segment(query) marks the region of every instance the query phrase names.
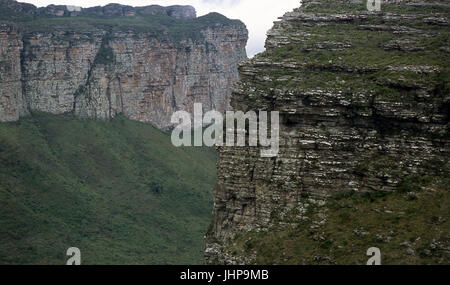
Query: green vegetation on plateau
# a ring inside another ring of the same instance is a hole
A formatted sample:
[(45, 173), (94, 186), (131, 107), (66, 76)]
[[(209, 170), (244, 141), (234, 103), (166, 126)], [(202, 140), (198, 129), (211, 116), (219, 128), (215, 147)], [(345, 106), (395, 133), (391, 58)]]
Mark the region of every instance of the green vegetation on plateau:
[(150, 37), (161, 39), (168, 39), (177, 42), (184, 40), (190, 40), (199, 42), (204, 41), (203, 30), (226, 26), (242, 28), (244, 24), (239, 20), (232, 20), (218, 13), (212, 13), (193, 19), (178, 19), (164, 15), (146, 15), (126, 16), (102, 17), (85, 15), (76, 17), (57, 17), (31, 16), (24, 14), (19, 14), (0, 10), (0, 24), (11, 22), (20, 27), (25, 31), (30, 33), (35, 32), (44, 32), (63, 31), (67, 33), (76, 32), (108, 31), (111, 32), (127, 32), (144, 33)]
[[(436, 176), (414, 177), (405, 180), (397, 193), (360, 194), (346, 193), (328, 200), (324, 206), (315, 205), (305, 199), (304, 204), (310, 204), (303, 220), (295, 218), (299, 213), (292, 213), (292, 226), (286, 227), (275, 226), (266, 232), (249, 232), (236, 239), (229, 251), (235, 254), (245, 252), (256, 252), (255, 264), (361, 264), (365, 264), (369, 258), (366, 253), (369, 247), (377, 247), (381, 250), (382, 264), (448, 264), (450, 260), (450, 253), (447, 246), (450, 242), (450, 193), (448, 189), (450, 172), (437, 170)], [(318, 224), (325, 217), (327, 221), (322, 227)]]
[[(322, 37), (326, 36), (327, 42), (320, 38), (312, 36), (301, 43), (293, 43), (267, 51), (259, 56), (279, 62), (288, 62), (305, 63), (304, 69), (268, 69), (267, 73), (276, 78), (281, 78), (287, 76), (298, 79), (287, 82), (274, 80), (265, 87), (277, 88), (281, 86), (303, 89), (314, 88), (322, 85), (330, 89), (352, 89), (351, 91), (371, 90), (376, 92), (387, 99), (401, 100), (405, 99), (397, 87), (381, 88), (386, 82), (399, 81), (406, 87), (422, 86), (432, 84), (445, 86), (445, 92), (436, 91), (441, 95), (448, 94), (450, 83), (450, 59), (443, 48), (449, 45), (449, 31), (444, 29), (433, 31), (434, 37), (403, 35), (398, 35), (394, 37), (391, 31), (381, 31), (375, 32), (357, 29), (355, 23), (350, 24), (330, 24), (326, 26), (302, 27), (302, 31), (306, 34), (316, 34)], [(389, 69), (393, 66), (413, 66), (431, 66), (439, 68), (439, 72), (421, 73), (406, 70), (402, 71), (394, 71)], [(406, 52), (399, 49), (386, 50), (383, 46), (392, 43), (406, 46), (409, 44), (416, 49)], [(332, 45), (337, 43), (350, 47), (339, 49)], [(365, 21), (360, 21), (358, 25), (367, 24), (382, 24)], [(318, 44), (325, 46), (329, 44), (334, 48), (317, 48)], [(431, 29), (430, 27), (419, 27), (424, 30)]]
[(200, 148), (176, 148), (172, 146), (169, 135), (160, 131), (149, 125), (118, 117), (110, 122), (74, 120), (70, 115), (51, 115), (38, 113), (15, 123), (0, 123), (0, 264), (64, 264), (67, 259), (66, 250), (70, 247), (78, 247), (81, 251), (83, 264), (199, 264), (203, 262), (203, 237), (209, 224), (212, 205), (211, 190), (216, 180), (216, 155), (213, 150)]

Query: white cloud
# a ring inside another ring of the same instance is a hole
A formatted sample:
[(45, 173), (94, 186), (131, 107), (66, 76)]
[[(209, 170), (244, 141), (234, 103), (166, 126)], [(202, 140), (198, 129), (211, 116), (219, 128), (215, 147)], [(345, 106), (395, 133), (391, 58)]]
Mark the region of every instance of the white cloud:
[(73, 5), (85, 7), (102, 6), (112, 2), (133, 6), (145, 6), (155, 4), (164, 6), (175, 5), (191, 5), (195, 7), (199, 16), (212, 12), (218, 12), (230, 18), (242, 20), (246, 25), (249, 31), (249, 40), (247, 48), (248, 55), (252, 56), (264, 50), (264, 44), (266, 36), (266, 32), (272, 27), (274, 21), (285, 13), (300, 5), (300, 0), (280, 0), (276, 1), (272, 0), (127, 0), (34, 0), (19, 0), (19, 2), (24, 2), (31, 3), (39, 7), (46, 6), (51, 4), (66, 5)]

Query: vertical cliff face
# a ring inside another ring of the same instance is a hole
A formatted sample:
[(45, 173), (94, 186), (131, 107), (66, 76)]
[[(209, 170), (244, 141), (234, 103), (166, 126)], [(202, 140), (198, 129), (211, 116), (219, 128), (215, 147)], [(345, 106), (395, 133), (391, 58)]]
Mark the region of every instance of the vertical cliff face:
[[(169, 128), (172, 112), (179, 110), (191, 111), (193, 103), (203, 103), (205, 109), (224, 111), (229, 108), (230, 86), (238, 80), (237, 64), (246, 58), (245, 47), (248, 35), (244, 25), (239, 21), (232, 21), (218, 14), (210, 14), (196, 19), (192, 7), (176, 6), (166, 8), (153, 6), (131, 9), (136, 13), (126, 14), (127, 6), (109, 5), (105, 7), (82, 12), (81, 16), (102, 14), (102, 18), (93, 18), (79, 22), (76, 17), (48, 18), (35, 20), (20, 23), (20, 32), (12, 31), (10, 26), (4, 25), (1, 33), (12, 40), (2, 40), (3, 57), (16, 63), (8, 77), (15, 85), (5, 80), (1, 82), (5, 95), (1, 97), (5, 111), (0, 112), (0, 121), (17, 120), (21, 113), (12, 110), (19, 110), (24, 97), (28, 109), (56, 113), (73, 112), (77, 117), (92, 119), (110, 119), (121, 113), (132, 119), (150, 123), (162, 129)], [(15, 50), (13, 38), (17, 46)]]
[(23, 47), (21, 39), (15, 26), (7, 25), (0, 25), (0, 87), (0, 121), (17, 121), (21, 115), (25, 115), (26, 113), (25, 103), (22, 95), (21, 72), (21, 68), (20, 55)]
[(179, 110), (191, 111), (194, 102), (202, 103), (206, 109), (215, 109), (223, 111), (229, 108), (230, 86), (238, 80), (237, 66), (239, 62), (245, 59), (245, 45), (247, 37), (245, 29), (239, 31), (232, 27), (225, 27), (217, 30), (209, 29), (202, 31), (205, 42), (198, 43), (188, 39), (180, 44), (153, 39), (144, 33), (119, 32), (108, 34), (103, 32), (84, 34), (51, 33), (47, 34), (36, 33), (31, 35), (25, 47), (24, 81), (26, 96), (30, 99), (30, 109), (58, 113), (74, 111), (76, 115), (82, 118), (110, 119), (120, 112), (135, 120), (151, 123), (160, 128), (170, 127), (170, 118), (173, 112)]
[[(232, 108), (243, 111), (256, 110), (280, 111), (281, 120), (279, 157), (273, 158), (260, 158), (260, 148), (220, 148), (217, 185), (214, 191), (214, 218), (207, 238), (206, 259), (208, 263), (321, 263), (333, 263), (348, 255), (356, 249), (343, 250), (347, 219), (333, 224), (333, 215), (340, 207), (332, 208), (328, 204), (338, 195), (360, 193), (371, 195), (388, 195), (400, 189), (405, 192), (428, 189), (428, 194), (441, 193), (430, 200), (439, 199), (443, 205), (448, 205), (449, 141), (449, 26), (450, 7), (446, 1), (423, 2), (417, 1), (383, 1), (381, 12), (370, 12), (362, 1), (322, 1), (303, 1), (302, 7), (284, 15), (269, 32), (266, 44), (267, 51), (242, 65), (240, 69), (241, 80), (232, 94)], [(417, 222), (415, 231), (433, 234), (426, 242), (442, 239), (444, 250), (448, 244), (449, 232), (429, 228)], [(372, 234), (382, 225), (385, 217), (380, 214), (370, 230)], [(432, 214), (418, 207), (416, 219), (422, 221)], [(420, 262), (418, 257), (414, 261), (405, 258), (391, 261), (395, 263)], [(355, 215), (359, 218), (373, 216), (361, 210)], [(302, 230), (281, 234), (288, 227)], [(298, 250), (292, 250), (292, 245), (301, 240)], [(355, 222), (348, 236), (354, 231), (360, 221)], [(308, 250), (314, 254), (323, 256), (307, 256)], [(440, 215), (448, 216), (448, 212), (441, 210)], [(348, 259), (346, 263), (363, 262)], [(327, 232), (323, 228), (337, 226)], [(350, 238), (349, 244), (358, 242)]]

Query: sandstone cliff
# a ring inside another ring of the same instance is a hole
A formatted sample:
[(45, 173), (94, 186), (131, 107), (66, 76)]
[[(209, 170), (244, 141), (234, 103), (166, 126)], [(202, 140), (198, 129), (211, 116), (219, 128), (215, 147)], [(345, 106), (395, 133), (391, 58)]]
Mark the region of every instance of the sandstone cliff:
[(4, 0), (0, 2), (3, 10), (0, 16), (4, 23), (0, 26), (0, 66), (1, 70), (0, 95), (0, 121), (13, 121), (33, 110), (43, 111), (56, 114), (70, 112), (81, 118), (98, 119), (109, 119), (121, 113), (131, 119), (150, 123), (162, 129), (170, 127), (170, 115), (177, 110), (190, 111), (194, 102), (203, 104), (205, 109), (215, 109), (223, 111), (229, 108), (230, 86), (238, 80), (237, 64), (246, 58), (245, 47), (248, 35), (246, 28), (240, 21), (230, 20), (219, 14), (213, 13), (196, 19), (195, 9), (189, 6), (173, 6), (169, 7), (151, 6), (134, 8), (115, 4), (79, 10), (65, 6), (51, 6), (39, 9), (31, 5)]
[[(232, 108), (239, 110), (280, 110), (281, 122), (280, 156), (273, 158), (261, 158), (259, 148), (220, 148), (217, 185), (215, 189), (214, 219), (207, 237), (206, 260), (211, 263), (339, 263), (364, 263), (365, 251), (358, 251), (362, 258), (342, 260), (354, 253), (358, 238), (367, 238), (380, 231), (379, 236), (391, 233), (384, 243), (375, 239), (361, 246), (392, 246), (392, 251), (386, 253), (392, 263), (420, 263), (421, 258), (430, 258), (430, 262), (448, 262), (450, 236), (448, 222), (448, 181), (450, 153), (449, 143), (450, 57), (449, 27), (450, 7), (448, 1), (382, 1), (382, 12), (370, 12), (362, 1), (303, 1), (302, 7), (284, 15), (268, 33), (267, 51), (240, 66), (241, 81), (232, 93)], [(340, 204), (334, 208), (329, 205), (336, 195), (366, 193), (400, 200), (391, 207), (399, 207), (405, 198), (388, 194), (397, 192), (400, 188), (406, 193), (422, 190), (428, 204), (440, 200), (427, 210), (417, 205), (417, 215), (405, 218), (404, 224), (417, 235), (417, 243), (423, 243), (423, 256), (396, 255), (402, 235), (403, 225), (383, 227), (385, 216), (372, 212), (364, 202), (357, 208), (352, 199), (351, 211), (333, 225), (333, 214), (346, 208)], [(444, 223), (434, 228), (425, 222), (434, 210)], [(437, 258), (432, 258), (430, 246), (441, 249)], [(397, 233), (398, 243), (390, 241)], [(347, 221), (352, 214), (357, 220)], [(358, 222), (367, 229), (359, 230)]]

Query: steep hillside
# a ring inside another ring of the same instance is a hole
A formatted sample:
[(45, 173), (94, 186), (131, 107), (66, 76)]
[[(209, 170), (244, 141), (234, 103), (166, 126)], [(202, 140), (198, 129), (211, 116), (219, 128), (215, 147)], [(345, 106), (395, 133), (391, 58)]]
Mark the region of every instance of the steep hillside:
[(367, 259), (366, 250), (371, 247), (380, 247), (385, 264), (450, 263), (449, 189), (450, 155), (449, 120), (450, 108), (450, 50), (449, 33), (450, 4), (446, 1), (382, 1), (381, 12), (369, 12), (365, 1), (304, 0), (302, 7), (284, 15), (269, 32), (266, 43), (267, 51), (240, 66), (241, 81), (232, 93), (232, 108), (243, 111), (254, 110), (280, 111), (280, 152), (277, 158), (260, 158), (260, 148), (221, 148), (219, 152), (218, 182), (214, 192), (214, 216), (208, 236), (206, 258), (209, 263), (273, 263), (344, 264), (364, 263)]
[(34, 112), (31, 116), (14, 123), (0, 123), (0, 264), (65, 264), (67, 248), (75, 246), (81, 250), (83, 264), (199, 264), (203, 262), (204, 236), (211, 218), (212, 198), (210, 192), (216, 180), (215, 168), (216, 154), (211, 149), (171, 147), (170, 136), (149, 125), (129, 120), (120, 115), (110, 122), (90, 121), (79, 121), (68, 115), (50, 115)]

